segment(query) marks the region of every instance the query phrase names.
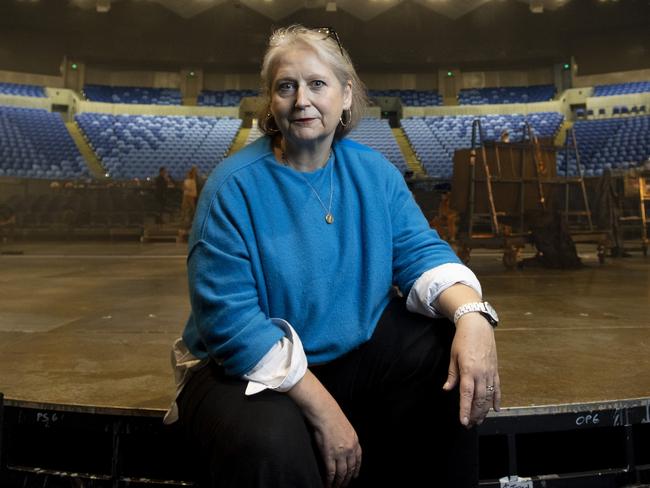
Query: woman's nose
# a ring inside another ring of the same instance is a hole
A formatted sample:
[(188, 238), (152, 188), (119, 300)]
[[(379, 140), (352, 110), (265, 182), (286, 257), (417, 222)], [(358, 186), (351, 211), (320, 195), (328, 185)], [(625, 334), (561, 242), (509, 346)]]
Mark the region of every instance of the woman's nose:
[(297, 108), (303, 108), (309, 105), (309, 97), (308, 90), (303, 86), (299, 85), (296, 92), (296, 100), (295, 104)]

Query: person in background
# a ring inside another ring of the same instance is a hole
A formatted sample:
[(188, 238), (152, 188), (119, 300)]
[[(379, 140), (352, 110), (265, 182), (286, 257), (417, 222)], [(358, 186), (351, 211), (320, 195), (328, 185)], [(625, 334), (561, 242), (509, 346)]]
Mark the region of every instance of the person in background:
[(219, 164), (209, 177), (199, 200), (187, 258), (191, 313), (181, 338), (174, 343), (172, 359), (177, 383), (177, 398), (166, 415), (165, 423), (178, 422), (195, 454), (198, 483), (206, 487), (342, 487), (398, 486), (477, 487), (477, 426), (492, 407), (498, 410), (501, 396), (494, 331), (496, 312), (482, 297), (480, 282), (427, 223), (398, 169), (378, 152), (346, 138), (365, 112), (365, 89), (333, 28), (310, 29), (299, 25), (277, 30), (270, 38), (261, 73), (265, 108), (258, 121), (265, 135)]
[(163, 215), (167, 206), (168, 188), (174, 186), (173, 182), (165, 166), (159, 167), (159, 173), (155, 180), (155, 187), (154, 191), (158, 209), (158, 223), (163, 223)]
[(181, 220), (183, 229), (188, 231), (191, 227), (195, 212), (198, 193), (197, 186), (197, 176), (198, 172), (196, 166), (192, 166), (188, 172), (183, 182), (183, 191), (181, 207)]

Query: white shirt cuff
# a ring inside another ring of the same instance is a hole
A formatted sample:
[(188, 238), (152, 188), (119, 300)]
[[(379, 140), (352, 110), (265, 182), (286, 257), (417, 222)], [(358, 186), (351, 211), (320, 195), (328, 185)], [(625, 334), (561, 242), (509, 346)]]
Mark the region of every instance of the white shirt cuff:
[(273, 323), (284, 331), (285, 336), (272, 347), (248, 373), (244, 374), (243, 378), (249, 381), (246, 388), (245, 395), (252, 395), (267, 389), (271, 389), (283, 392), (290, 390), (305, 375), (307, 368), (307, 361), (301, 341), (294, 329), (285, 319), (271, 318)]
[(482, 291), (480, 283), (474, 273), (464, 265), (457, 263), (446, 263), (431, 269), (425, 272), (416, 280), (409, 293), (406, 304), (409, 311), (436, 318), (444, 315), (436, 309), (439, 296), (445, 290), (455, 284), (463, 284), (472, 288), (482, 297)]

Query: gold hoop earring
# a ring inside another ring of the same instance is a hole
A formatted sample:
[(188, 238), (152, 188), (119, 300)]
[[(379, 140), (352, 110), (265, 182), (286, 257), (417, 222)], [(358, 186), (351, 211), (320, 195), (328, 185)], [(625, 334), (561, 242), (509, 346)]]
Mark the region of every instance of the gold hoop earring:
[[(266, 116), (267, 120), (267, 122), (265, 125), (266, 130), (270, 133), (274, 134), (280, 132), (280, 130), (277, 126), (277, 124), (275, 120), (270, 112), (267, 112)], [(271, 127), (271, 120), (275, 126), (276, 127)]]
[[(342, 127), (348, 127), (346, 126), (350, 123), (351, 117), (351, 110), (349, 109), (344, 109), (340, 118), (340, 123)], [(347, 111), (347, 121), (345, 122), (343, 121), (343, 117), (346, 113)]]

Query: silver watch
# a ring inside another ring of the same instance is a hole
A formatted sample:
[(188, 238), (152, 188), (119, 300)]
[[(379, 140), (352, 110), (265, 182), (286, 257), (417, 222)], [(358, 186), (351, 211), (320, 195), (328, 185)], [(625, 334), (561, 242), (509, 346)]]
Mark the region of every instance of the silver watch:
[(486, 301), (481, 302), (473, 302), (467, 303), (458, 307), (454, 314), (453, 320), (455, 325), (464, 314), (475, 312), (481, 313), (493, 327), (497, 327), (499, 319), (496, 310)]

